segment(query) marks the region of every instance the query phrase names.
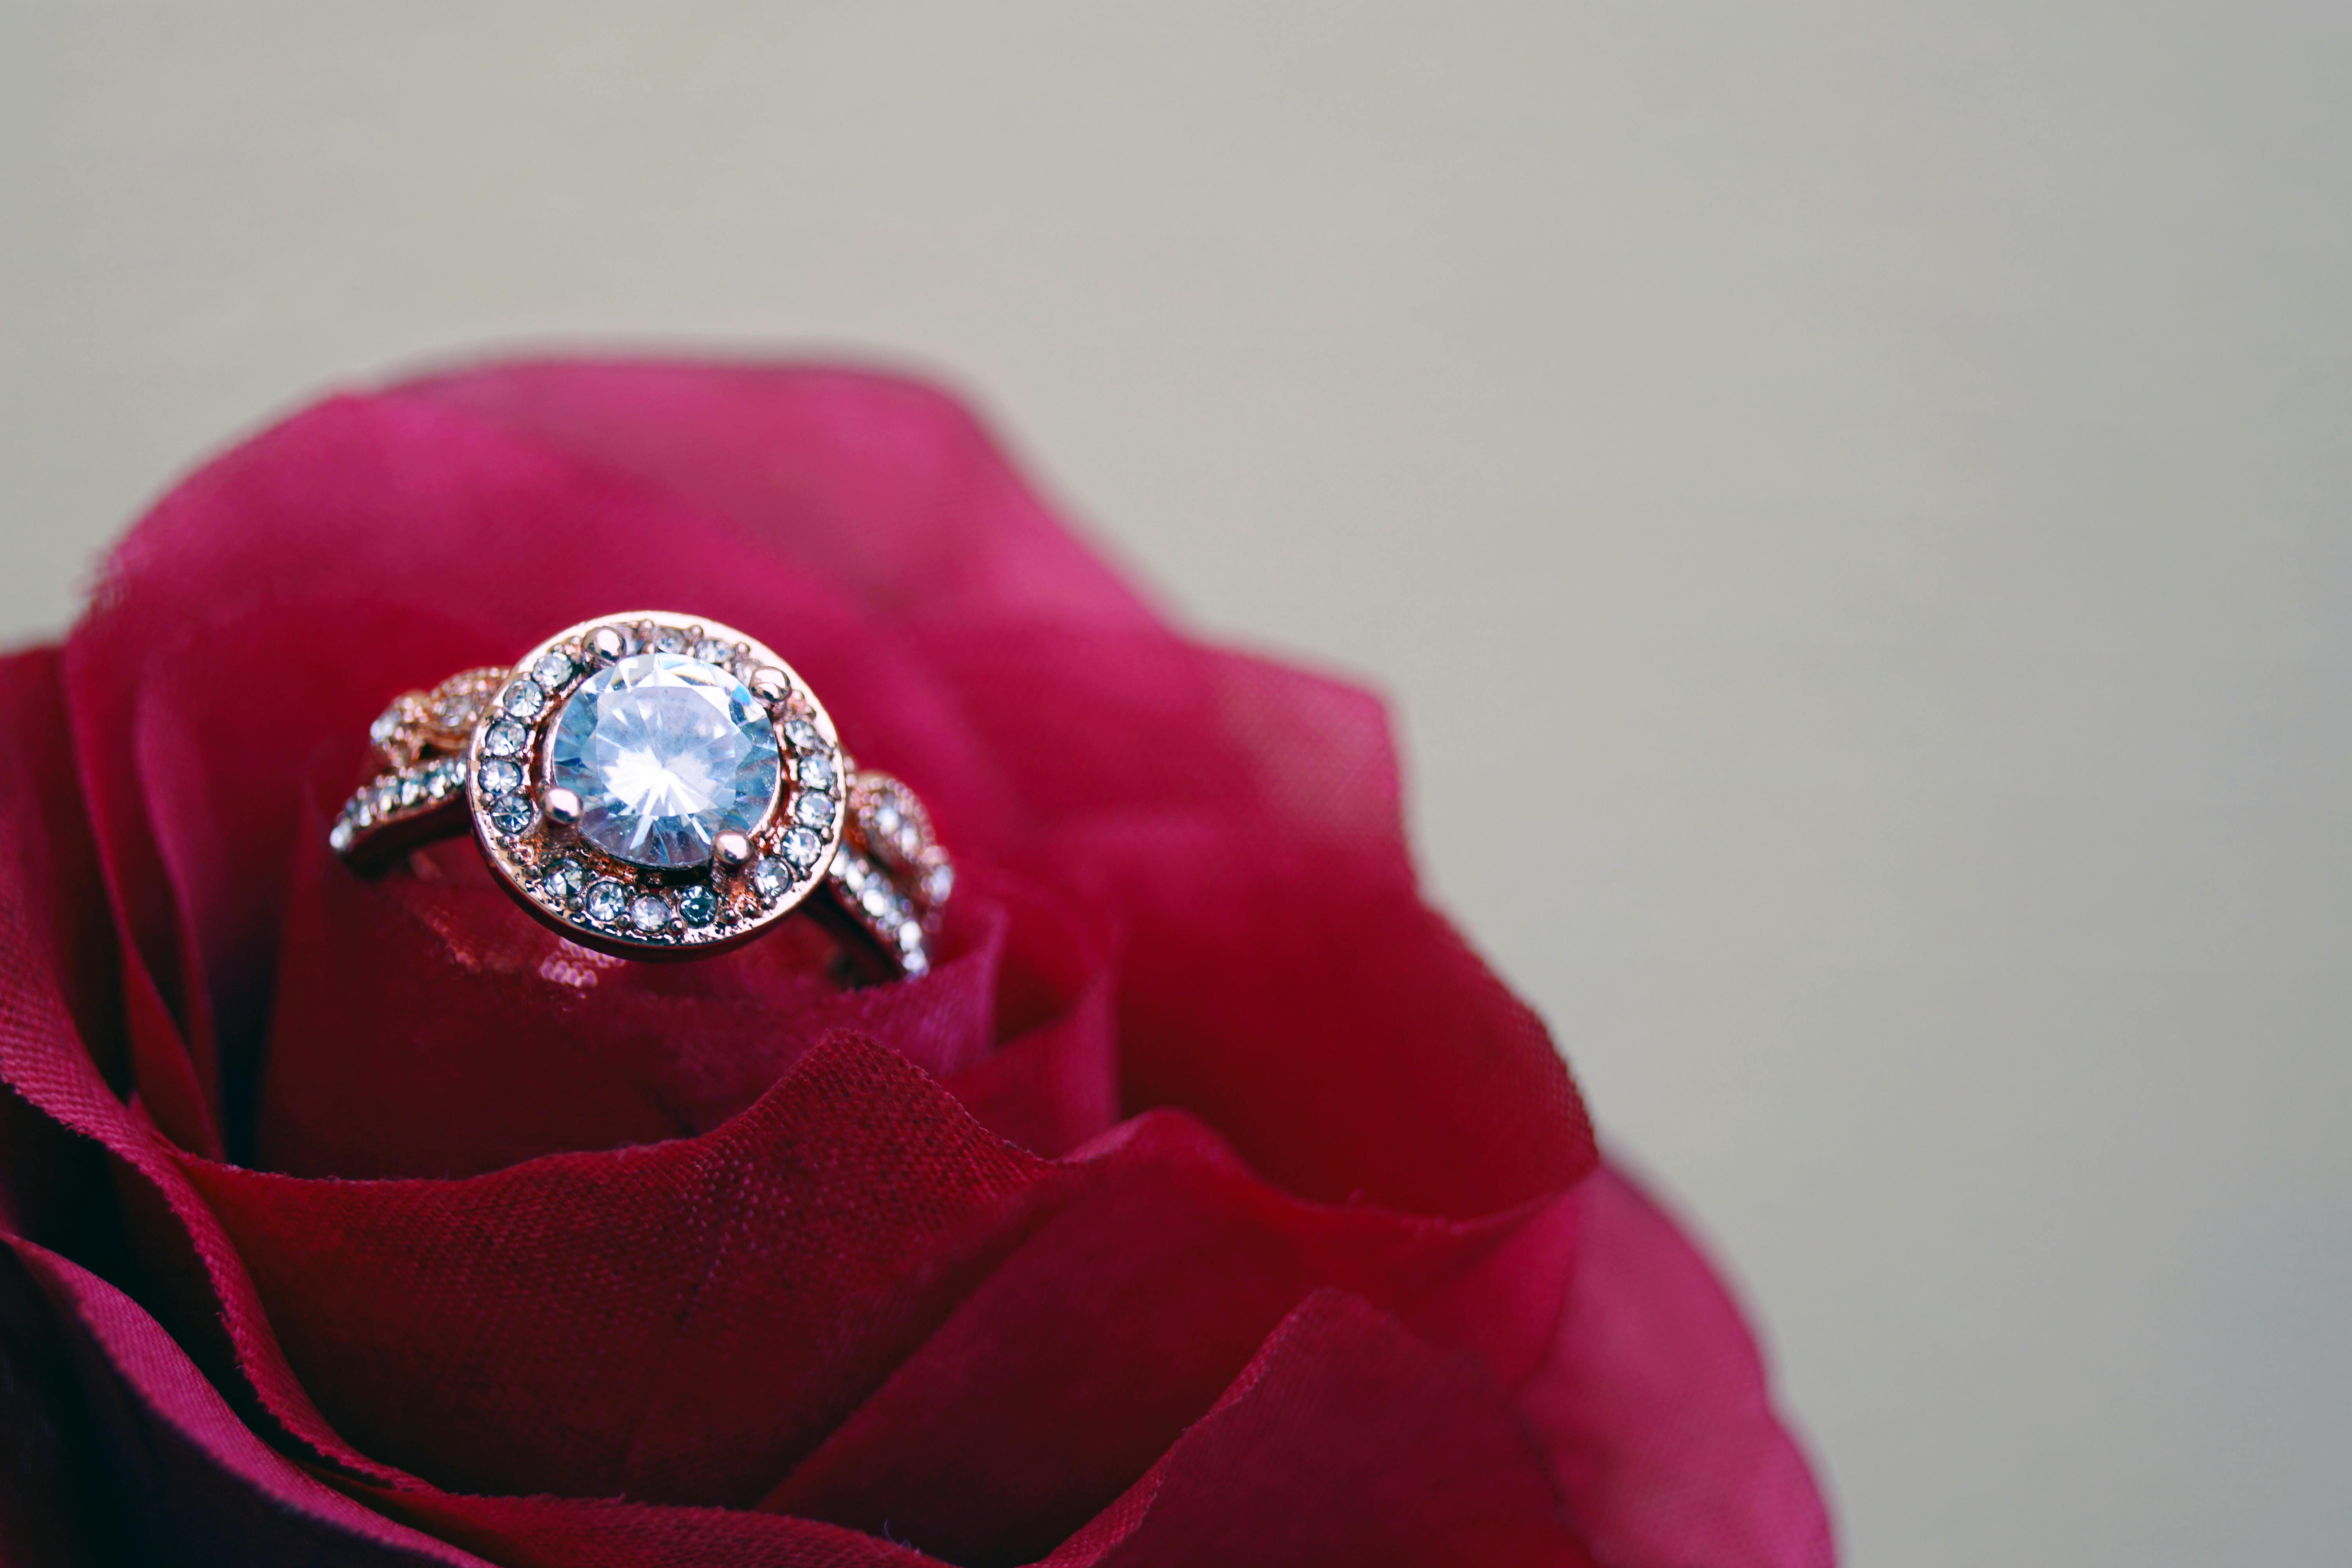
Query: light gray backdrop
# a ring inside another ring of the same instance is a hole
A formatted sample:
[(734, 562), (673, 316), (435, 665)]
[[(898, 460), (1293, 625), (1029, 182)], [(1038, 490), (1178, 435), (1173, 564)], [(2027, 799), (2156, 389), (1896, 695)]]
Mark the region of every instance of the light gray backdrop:
[(1393, 694), (1411, 750), (1417, 830), (1438, 892), (1552, 1021), (1607, 1129), (1694, 1213), (1759, 1304), (1859, 1564), (2285, 1564), (2352, 1561), (2352, 1156), (2341, 1130), (2352, 1089), (2352, 37), (2343, 5), (2070, 1), (1348, 5), (83, 5), (17, 0), (0, 21), (0, 634), (21, 639), (62, 625), (92, 552), (189, 461), (325, 385), (481, 344), (755, 344), (866, 353), (943, 373), (982, 400), (1053, 489), (1209, 629), (1360, 672)]

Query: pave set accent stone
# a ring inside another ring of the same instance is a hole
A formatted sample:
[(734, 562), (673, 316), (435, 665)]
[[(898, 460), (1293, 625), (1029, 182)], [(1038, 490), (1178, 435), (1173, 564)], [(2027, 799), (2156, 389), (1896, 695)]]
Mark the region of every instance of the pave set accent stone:
[(847, 804), (847, 832), (829, 871), (845, 911), (877, 941), (896, 952), (902, 969), (910, 975), (927, 971), (930, 962), (930, 936), (953, 886), (953, 870), (943, 848), (936, 842), (927, 813), (909, 789), (887, 773), (864, 773), (852, 786)]
[(464, 763), (456, 757), (438, 757), (379, 776), (352, 794), (339, 811), (329, 833), (331, 846), (339, 853), (347, 852), (362, 834), (425, 814), (453, 798), (463, 788)]
[(628, 890), (620, 883), (611, 879), (602, 879), (592, 884), (582, 897), (582, 909), (591, 919), (602, 923), (613, 923), (620, 919), (628, 903)]
[(794, 879), (793, 871), (774, 858), (762, 856), (754, 860), (750, 868), (749, 879), (755, 895), (764, 903), (773, 904), (791, 890)]

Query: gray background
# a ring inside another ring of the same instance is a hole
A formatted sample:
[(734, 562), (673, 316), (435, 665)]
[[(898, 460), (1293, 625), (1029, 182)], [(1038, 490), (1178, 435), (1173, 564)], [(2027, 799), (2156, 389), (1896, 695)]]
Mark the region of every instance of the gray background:
[(2352, 1085), (2352, 37), (2345, 6), (1983, 0), (1977, 4), (826, 6), (16, 5), (0, 21), (0, 635), (28, 638), (63, 625), (93, 551), (200, 453), (328, 385), (483, 344), (752, 344), (850, 351), (943, 373), (984, 402), (1055, 492), (1210, 630), (1358, 671), (1393, 693), (1411, 751), (1419, 836), (1438, 892), (1552, 1020), (1608, 1130), (1689, 1208), (1762, 1308), (1790, 1401), (1823, 1458), (1854, 1563), (2316, 1563), (2352, 1561), (2352, 1155), (2339, 1129)]

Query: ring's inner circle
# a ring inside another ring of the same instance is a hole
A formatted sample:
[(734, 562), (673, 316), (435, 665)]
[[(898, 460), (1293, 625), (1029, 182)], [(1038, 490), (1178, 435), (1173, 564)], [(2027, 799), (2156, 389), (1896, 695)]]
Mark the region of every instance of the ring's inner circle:
[(577, 794), (583, 806), (576, 829), (584, 839), (621, 859), (649, 868), (673, 869), (708, 863), (715, 837), (722, 832), (753, 833), (776, 800), (781, 772), (777, 737), (762, 703), (744, 684), (724, 669), (680, 655), (655, 652), (625, 657), (587, 679), (567, 700), (554, 725), (549, 753), (549, 783)]

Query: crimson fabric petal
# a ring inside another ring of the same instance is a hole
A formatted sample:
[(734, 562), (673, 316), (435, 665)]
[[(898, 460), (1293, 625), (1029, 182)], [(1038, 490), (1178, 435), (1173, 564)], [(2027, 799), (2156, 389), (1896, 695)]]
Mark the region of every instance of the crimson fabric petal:
[[(1561, 1297), (1559, 1273), (1517, 1258), (1486, 1268), (1538, 1214), (1461, 1226), (1297, 1203), (1210, 1150), (1138, 1135), (1130, 1147), (1101, 1156), (1101, 1174), (991, 1272), (928, 1342), (761, 1504), (877, 1530), (885, 1521), (959, 1561), (1011, 1562), (1042, 1554), (1137, 1479), (1216, 1399), (1288, 1312), (1321, 1289), (1342, 1288), (1427, 1329), (1499, 1374), (1540, 1352), (1481, 1331), (1512, 1315), (1493, 1298), (1523, 1295), (1548, 1323)], [(1485, 1307), (1465, 1333), (1464, 1295)]]
[(1576, 1271), (1550, 1357), (1518, 1396), (1528, 1420), (1548, 1448), (1571, 1512), (1599, 1557), (1612, 1568), (1671, 1568), (1699, 1563), (1714, 1568), (1826, 1568), (1835, 1560), (1830, 1524), (1802, 1454), (1770, 1409), (1762, 1362), (1737, 1308), (1697, 1251), (1654, 1204), (1616, 1170), (1604, 1168), (1580, 1185), (1576, 1195), (1581, 1225)]
[(47, 1250), (18, 1239), (12, 1262), (38, 1284), (72, 1329), (73, 1363), (106, 1456), (110, 1495), (105, 1527), (129, 1537), (111, 1546), (134, 1545), (141, 1562), (233, 1565), (295, 1562), (356, 1568), (486, 1568), (479, 1559), (421, 1531), (404, 1527), (328, 1487), (259, 1441), (155, 1320), (114, 1287)]
[(876, 1374), (893, 1336), (872, 1331), (906, 1283), (931, 1278), (944, 1240), (1041, 1173), (1043, 1163), (989, 1136), (902, 1059), (846, 1035), (819, 1047), (756, 1106), (710, 1135), (607, 1152), (553, 1155), (464, 1181), (308, 1182), (189, 1160), (188, 1170), (235, 1237), (296, 1369), (334, 1421), (371, 1452), (452, 1489), (606, 1495), (697, 1502), (749, 1499)]
[(1594, 1561), (1559, 1518), (1549, 1477), (1495, 1388), (1467, 1359), (1428, 1348), (1391, 1318), (1340, 1292), (1314, 1296), (1282, 1325), (1223, 1398), (1130, 1491), (1046, 1560), (1046, 1568), (1163, 1568), (1212, 1563), (1241, 1568), (1319, 1563), (1425, 1568), (1476, 1563), (1499, 1568), (1594, 1568)]

